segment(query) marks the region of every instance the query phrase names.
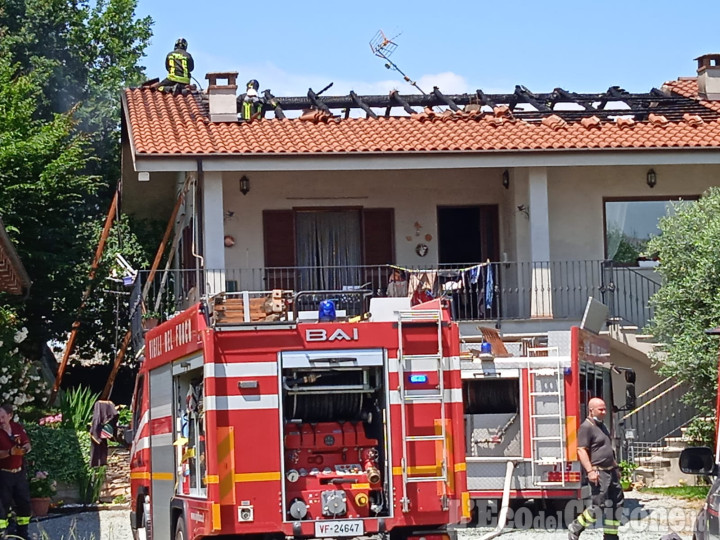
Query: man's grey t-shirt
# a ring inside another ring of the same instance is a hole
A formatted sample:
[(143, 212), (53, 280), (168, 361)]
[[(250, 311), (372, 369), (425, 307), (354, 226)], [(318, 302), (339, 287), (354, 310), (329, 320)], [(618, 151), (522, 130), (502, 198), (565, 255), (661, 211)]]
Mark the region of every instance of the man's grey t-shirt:
[(589, 451), (591, 464), (597, 467), (612, 467), (616, 465), (612, 442), (609, 432), (602, 422), (597, 422), (591, 419), (586, 419), (581, 425), (578, 431), (577, 446), (586, 448)]

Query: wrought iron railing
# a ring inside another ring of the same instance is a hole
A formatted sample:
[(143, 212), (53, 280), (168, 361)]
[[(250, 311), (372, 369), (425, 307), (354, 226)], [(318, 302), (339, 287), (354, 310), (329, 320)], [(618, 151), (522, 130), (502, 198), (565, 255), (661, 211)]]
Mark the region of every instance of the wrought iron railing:
[(652, 267), (644, 268), (620, 266), (612, 261), (606, 261), (603, 265), (603, 274), (604, 282), (602, 290), (604, 302), (608, 305), (612, 317), (619, 319), (622, 324), (630, 324), (642, 329), (646, 327), (654, 315), (654, 311), (650, 299), (659, 289), (661, 285), (660, 277)]
[[(456, 320), (464, 321), (481, 320), (512, 320), (537, 318), (581, 320), (589, 295), (601, 299), (604, 284), (603, 261), (586, 260), (580, 261), (522, 262), (487, 263), (425, 267), (402, 267), (402, 272), (407, 280), (409, 296), (427, 298), (419, 293), (418, 283), (425, 283), (432, 296), (444, 295), (452, 299), (452, 307)], [(220, 291), (263, 290), (281, 289), (298, 291), (313, 290), (343, 290), (362, 289), (371, 291), (374, 296), (387, 296), (390, 276), (396, 267), (388, 265), (369, 266), (287, 267), (259, 268), (230, 268), (219, 270), (171, 270), (164, 278), (165, 284), (161, 286), (163, 275), (159, 273), (154, 278), (146, 305), (155, 307), (160, 296), (160, 311), (168, 315), (191, 304), (201, 298)]]
[(697, 415), (695, 408), (683, 403), (681, 399), (688, 391), (687, 385), (672, 378), (666, 378), (644, 392), (637, 397), (637, 408), (621, 417), (626, 433), (628, 429), (634, 430), (635, 442), (653, 442), (662, 440), (663, 438), (680, 434), (680, 428)]

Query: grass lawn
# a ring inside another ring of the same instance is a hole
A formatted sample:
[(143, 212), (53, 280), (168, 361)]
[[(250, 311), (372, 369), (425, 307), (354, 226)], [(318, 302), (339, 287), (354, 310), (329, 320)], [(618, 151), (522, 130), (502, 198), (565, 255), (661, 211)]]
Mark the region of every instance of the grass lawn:
[(642, 488), (641, 492), (651, 493), (692, 500), (704, 500), (707, 496), (710, 486), (682, 486), (674, 487)]

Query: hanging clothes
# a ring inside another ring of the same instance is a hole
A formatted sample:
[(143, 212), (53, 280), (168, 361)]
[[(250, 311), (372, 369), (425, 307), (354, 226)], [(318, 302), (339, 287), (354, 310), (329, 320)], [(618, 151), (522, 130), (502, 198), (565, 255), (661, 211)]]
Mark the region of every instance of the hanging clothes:
[(488, 265), (486, 269), (485, 276), (485, 309), (489, 312), (492, 308), (494, 296), (494, 280), (493, 269), (491, 265)]
[(116, 407), (111, 401), (99, 400), (94, 405), (92, 421), (90, 430), (91, 438), (91, 467), (97, 467), (107, 464), (107, 442), (109, 438), (114, 438), (116, 432), (118, 417), (118, 413)]
[(408, 293), (411, 298), (411, 305), (415, 305), (432, 300), (437, 296), (436, 286), (437, 282), (437, 271), (433, 270), (432, 271), (422, 270), (420, 271), (411, 271), (409, 279), (408, 289)]

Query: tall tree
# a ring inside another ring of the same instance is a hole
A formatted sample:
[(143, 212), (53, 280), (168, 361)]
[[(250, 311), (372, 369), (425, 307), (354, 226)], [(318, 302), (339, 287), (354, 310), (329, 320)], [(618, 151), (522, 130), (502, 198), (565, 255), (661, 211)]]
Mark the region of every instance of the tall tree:
[(26, 75), (18, 74), (17, 66), (10, 63), (8, 53), (0, 47), (0, 188), (0, 212), (6, 222), (9, 235), (15, 243), (34, 284), (22, 311), (29, 321), (29, 328), (36, 339), (27, 341), (36, 345), (51, 336), (57, 337), (61, 331), (57, 324), (56, 314), (73, 303), (72, 298), (80, 289), (82, 280), (77, 271), (78, 261), (86, 259), (90, 240), (80, 226), (87, 214), (86, 203), (95, 199), (99, 184), (98, 179), (83, 173), (87, 160), (87, 148), (83, 137), (75, 133), (72, 114), (54, 115), (51, 121), (43, 121), (33, 117), (41, 96), (37, 79), (44, 76), (40, 69)]
[(61, 339), (69, 331), (84, 289), (90, 260), (100, 227), (119, 176), (120, 146), (119, 98), (123, 87), (136, 84), (143, 79), (143, 68), (139, 63), (151, 34), (149, 18), (135, 18), (136, 0), (5, 0), (0, 7), (1, 66), (0, 75), (0, 211), (34, 284), (20, 316), (27, 319), (29, 338), (23, 342), (28, 354), (37, 355), (42, 344), (49, 339)]
[(650, 330), (666, 347), (666, 354), (659, 356), (659, 369), (661, 374), (688, 382), (690, 390), (684, 399), (707, 413), (713, 408), (717, 382), (718, 338), (706, 335), (705, 330), (720, 326), (720, 256), (717, 251), (720, 244), (720, 188), (712, 188), (693, 204), (678, 205), (675, 215), (663, 218), (660, 223), (661, 234), (649, 242), (647, 252), (658, 254), (661, 263), (657, 269), (662, 277), (662, 286), (651, 301), (656, 311)]
[(151, 18), (135, 19), (136, 0), (6, 0), (5, 8), (0, 11), (0, 26), (5, 28), (5, 41), (14, 61), (26, 71), (40, 69), (46, 74), (45, 80), (40, 82), (43, 98), (37, 109), (38, 117), (49, 118), (52, 113), (64, 113), (76, 107), (77, 128), (87, 134), (95, 159), (88, 164), (91, 173), (102, 175), (109, 184), (117, 181), (119, 169), (119, 112), (118, 101), (122, 88), (139, 84), (144, 78), (144, 67), (139, 64), (151, 36)]

